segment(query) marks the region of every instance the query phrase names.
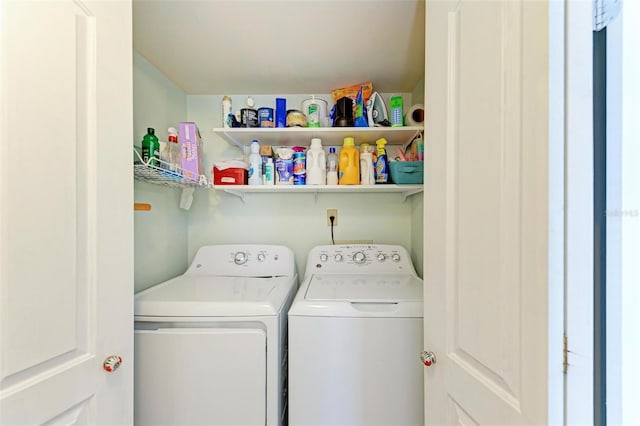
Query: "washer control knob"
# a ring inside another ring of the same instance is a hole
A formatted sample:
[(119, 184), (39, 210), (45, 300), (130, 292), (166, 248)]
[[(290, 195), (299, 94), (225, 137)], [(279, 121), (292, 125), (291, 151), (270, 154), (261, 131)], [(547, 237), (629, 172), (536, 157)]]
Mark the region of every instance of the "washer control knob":
[(383, 262), (387, 259), (386, 258), (385, 254), (381, 253), (377, 255), (377, 259), (379, 262)]
[(260, 262), (264, 262), (266, 258), (266, 255), (263, 253), (259, 253), (257, 256), (257, 260)]
[(248, 258), (245, 252), (239, 251), (240, 252), (236, 252), (234, 256), (234, 263), (238, 265), (241, 265), (247, 262)]
[(342, 254), (339, 253), (335, 255), (334, 258), (337, 262), (342, 262), (343, 258)]
[(320, 256), (320, 260), (323, 262), (327, 262), (328, 258), (328, 255), (326, 253), (322, 253)]
[(399, 262), (401, 258), (399, 254), (397, 253), (393, 253), (391, 257), (394, 262)]
[(362, 251), (358, 251), (353, 255), (353, 259), (355, 263), (359, 264), (363, 264), (366, 260), (366, 256)]

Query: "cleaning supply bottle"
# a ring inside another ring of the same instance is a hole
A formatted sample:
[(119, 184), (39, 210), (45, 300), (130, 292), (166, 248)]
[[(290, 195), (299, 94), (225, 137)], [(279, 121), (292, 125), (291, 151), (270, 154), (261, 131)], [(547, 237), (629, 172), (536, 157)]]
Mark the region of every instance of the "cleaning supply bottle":
[(159, 166), (160, 150), (160, 146), (158, 138), (155, 135), (155, 128), (147, 128), (147, 134), (143, 138), (141, 143), (142, 153), (142, 160), (149, 165), (155, 166)]
[(293, 185), (306, 185), (306, 157), (305, 148), (300, 146), (294, 146), (293, 149)]
[(361, 144), (360, 161), (360, 181), (361, 185), (372, 185), (376, 183), (375, 178), (374, 166), (373, 164), (372, 147), (368, 144)]
[(222, 127), (227, 128), (231, 127), (231, 120), (229, 119), (229, 115), (232, 114), (232, 99), (228, 96), (224, 96), (222, 100)]
[(181, 163), (180, 146), (178, 140), (178, 131), (173, 127), (168, 127), (168, 143), (170, 170), (175, 171), (181, 169)]
[(345, 137), (343, 141), (343, 147), (340, 152), (339, 159), (339, 185), (359, 185), (360, 175), (359, 152), (355, 147), (354, 137)]
[(388, 166), (388, 162), (386, 153), (385, 146), (387, 142), (385, 138), (381, 138), (376, 141), (377, 149), (376, 174), (376, 184), (384, 184), (388, 182), (389, 171)]
[(307, 175), (306, 182), (307, 185), (323, 185), (326, 181), (326, 155), (321, 143), (321, 139), (317, 138), (311, 138), (311, 147), (307, 150), (306, 163), (306, 171)]
[(249, 170), (248, 185), (263, 185), (262, 176), (262, 159), (259, 153), (260, 147), (258, 140), (253, 140), (251, 146), (251, 153), (249, 157)]
[(264, 183), (266, 185), (275, 185), (275, 169), (274, 165), (273, 160), (270, 156), (265, 164)]
[(329, 153), (327, 157), (327, 166), (326, 164), (327, 174), (326, 181), (327, 185), (338, 185), (338, 157), (335, 151), (335, 147), (329, 147)]

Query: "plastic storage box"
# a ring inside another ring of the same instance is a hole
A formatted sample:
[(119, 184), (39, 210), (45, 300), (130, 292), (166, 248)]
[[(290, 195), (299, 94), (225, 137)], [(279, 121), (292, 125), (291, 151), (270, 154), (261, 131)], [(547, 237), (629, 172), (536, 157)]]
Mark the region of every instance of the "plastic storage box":
[(222, 170), (216, 167), (213, 167), (213, 175), (214, 185), (246, 185), (248, 178), (248, 173), (246, 169), (240, 168), (227, 168)]
[(395, 184), (422, 184), (424, 179), (424, 161), (394, 161), (389, 163), (391, 179)]

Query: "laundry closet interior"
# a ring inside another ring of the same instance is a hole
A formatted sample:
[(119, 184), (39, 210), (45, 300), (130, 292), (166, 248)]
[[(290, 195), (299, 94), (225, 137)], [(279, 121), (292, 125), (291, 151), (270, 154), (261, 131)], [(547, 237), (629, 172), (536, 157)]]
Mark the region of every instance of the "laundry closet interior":
[[(197, 123), (202, 138), (204, 174), (211, 180), (213, 162), (243, 158), (242, 142), (234, 145), (220, 132), (223, 96), (231, 97), (234, 111), (245, 107), (248, 95), (255, 100), (256, 108), (264, 106), (275, 108), (275, 97), (287, 98), (287, 109), (300, 109), (300, 103), (312, 95), (333, 104), (331, 90), (367, 82), (388, 101), (391, 96), (402, 96), (405, 113), (412, 105), (424, 103), (425, 3), (421, 0), (369, 2), (140, 1), (133, 0), (133, 145), (138, 147), (149, 126), (154, 128), (160, 140), (167, 140), (167, 129), (185, 121)], [(408, 191), (391, 184), (388, 191), (369, 190), (365, 187), (319, 191), (269, 191), (232, 193), (213, 187), (198, 187), (193, 191), (152, 183), (136, 177), (134, 191), (135, 203), (151, 204), (151, 210), (135, 211), (135, 292), (140, 291), (184, 273), (200, 246), (214, 244), (279, 244), (290, 247), (294, 253), (299, 276), (303, 277), (307, 254), (314, 246), (331, 243), (331, 228), (327, 224), (327, 209), (337, 209), (338, 222), (334, 229), (334, 241), (349, 243), (397, 244), (407, 248), (418, 274), (422, 277), (423, 253), (423, 196), (421, 187)], [(357, 147), (363, 140), (375, 146), (375, 138), (388, 128), (373, 127), (354, 136)], [(412, 138), (405, 132), (383, 134), (392, 146), (406, 144)], [(342, 146), (342, 139), (337, 143), (334, 135), (319, 133), (324, 147)], [(309, 147), (311, 137), (304, 133), (294, 136), (296, 145)]]

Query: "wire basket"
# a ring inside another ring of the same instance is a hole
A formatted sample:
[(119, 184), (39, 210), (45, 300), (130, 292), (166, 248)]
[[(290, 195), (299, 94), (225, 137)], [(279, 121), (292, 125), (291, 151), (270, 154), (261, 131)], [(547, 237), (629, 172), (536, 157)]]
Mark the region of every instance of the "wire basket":
[(205, 175), (192, 176), (185, 174), (182, 168), (174, 164), (172, 164), (160, 159), (151, 159), (147, 162), (143, 161), (141, 154), (134, 148), (135, 157), (134, 160), (134, 177), (138, 180), (150, 183), (179, 188), (190, 187), (210, 187)]

